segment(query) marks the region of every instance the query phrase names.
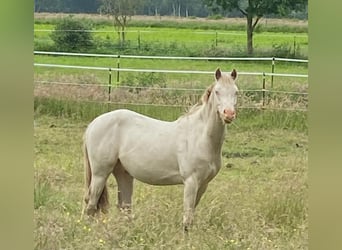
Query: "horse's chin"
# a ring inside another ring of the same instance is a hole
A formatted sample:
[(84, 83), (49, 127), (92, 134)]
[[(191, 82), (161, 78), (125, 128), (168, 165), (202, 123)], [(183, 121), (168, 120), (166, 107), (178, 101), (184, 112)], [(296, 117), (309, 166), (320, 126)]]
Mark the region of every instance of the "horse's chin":
[(224, 119), (224, 123), (227, 124), (228, 124), (232, 123), (234, 119)]
[(221, 119), (224, 125), (225, 124), (231, 124), (233, 122), (234, 118), (233, 119), (225, 118), (221, 118)]

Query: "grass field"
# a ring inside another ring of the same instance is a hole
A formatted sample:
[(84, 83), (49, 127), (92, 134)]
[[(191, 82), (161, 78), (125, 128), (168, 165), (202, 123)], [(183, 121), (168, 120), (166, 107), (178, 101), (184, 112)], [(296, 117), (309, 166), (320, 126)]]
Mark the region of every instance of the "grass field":
[(182, 186), (155, 187), (135, 181), (134, 202), (134, 219), (130, 221), (125, 215), (116, 210), (116, 185), (113, 178), (109, 178), (109, 184), (111, 208), (108, 214), (92, 220), (87, 218), (80, 220), (84, 184), (83, 179), (82, 136), (87, 124), (92, 118), (75, 119), (67, 116), (48, 116), (36, 111), (34, 132), (35, 144), (35, 158), (34, 163), (35, 175), (34, 204), (34, 235), (35, 249), (308, 249), (308, 184), (307, 173), (308, 163), (307, 154), (308, 144), (307, 129), (288, 129), (286, 123), (295, 118), (293, 114), (275, 117), (275, 121), (271, 121), (271, 116), (249, 113), (241, 114), (234, 124), (229, 126), (223, 149), (223, 166), (217, 177), (210, 184), (196, 211), (194, 227), (186, 237), (182, 232)]
[[(155, 44), (158, 43), (172, 44), (176, 46), (180, 44), (198, 47), (213, 46), (224, 47), (232, 49), (236, 47), (242, 47), (246, 42), (246, 34), (244, 30), (238, 31), (234, 30), (222, 31), (197, 29), (199, 30), (188, 29), (144, 27), (129, 27), (127, 31), (127, 40), (130, 41), (131, 45), (138, 46), (140, 38), (141, 46), (146, 46), (146, 44), (151, 43)], [(276, 45), (287, 44), (291, 46), (295, 42), (303, 47), (305, 53), (307, 53), (307, 48), (308, 38), (306, 33), (276, 32), (256, 32), (254, 38), (255, 48), (268, 48)], [(117, 34), (112, 26), (107, 25), (95, 28), (94, 38), (96, 39), (109, 40), (116, 44), (118, 38)], [(51, 30), (54, 30), (55, 25), (51, 24), (35, 24), (35, 39), (42, 41), (43, 40), (52, 43), (50, 38)]]
[[(181, 19), (166, 17), (159, 19), (151, 17), (133, 17), (127, 28), (126, 41), (125, 48), (118, 47), (118, 36), (112, 24), (112, 20), (103, 16), (95, 15), (72, 15), (76, 18), (80, 19), (84, 22), (90, 23), (97, 48), (89, 48), (88, 51), (105, 51), (105, 53), (138, 54), (196, 56), (242, 56), (246, 55), (246, 20), (242, 18), (228, 18), (221, 20), (210, 20), (201, 18), (191, 19)], [(265, 19), (261, 20), (254, 33), (254, 42), (255, 56), (265, 55), (283, 57), (296, 57), (307, 58), (308, 46), (307, 21), (303, 21), (286, 19)], [(50, 37), (51, 30), (53, 30), (58, 20), (68, 15), (53, 15), (35, 14), (35, 20), (34, 31), (35, 50), (42, 50), (53, 49), (53, 42)]]

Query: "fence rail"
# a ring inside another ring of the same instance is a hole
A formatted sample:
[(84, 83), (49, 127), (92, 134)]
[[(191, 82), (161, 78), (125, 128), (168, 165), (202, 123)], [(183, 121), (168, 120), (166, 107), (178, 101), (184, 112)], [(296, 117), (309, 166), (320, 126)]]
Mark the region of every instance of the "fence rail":
[[(169, 73), (190, 74), (212, 74), (212, 71), (204, 71), (188, 70), (184, 70), (152, 69), (137, 69), (127, 68), (105, 67), (83, 66), (72, 65), (52, 64), (48, 64), (34, 63), (34, 66), (44, 67), (65, 68), (82, 69), (93, 70), (112, 71), (133, 72), (158, 73)], [(303, 77), (307, 78), (309, 76), (305, 74), (283, 74), (277, 73), (255, 72), (239, 72), (239, 75), (244, 75), (265, 76), (274, 76), (295, 77)]]
[[(266, 108), (270, 95), (284, 94), (285, 95), (296, 95), (305, 97), (304, 103), (307, 103), (307, 93), (294, 91), (285, 91), (273, 90), (273, 77), (289, 77), (308, 78), (307, 74), (274, 73), (274, 66), (276, 61), (282, 61), (300, 63), (308, 63), (308, 60), (281, 58), (270, 57), (252, 58), (228, 58), (204, 57), (174, 57), (152, 56), (117, 55), (96, 54), (80, 53), (54, 52), (34, 51), (34, 54), (39, 55), (67, 56), (90, 57), (102, 57), (117, 58), (118, 62), (117, 67), (104, 67), (86, 66), (40, 63), (34, 63), (34, 67), (41, 67), (64, 68), (89, 70), (108, 71), (108, 84), (96, 84), (96, 86), (108, 87), (108, 102), (111, 102), (111, 97), (113, 93), (113, 87), (127, 90), (131, 89), (148, 90), (157, 91), (162, 90), (162, 92), (169, 91), (203, 91), (203, 89), (170, 88), (139, 87), (121, 86), (120, 84), (119, 72), (138, 72), (147, 73), (188, 74), (212, 74), (212, 71), (186, 70), (160, 69), (147, 69), (125, 68), (121, 68), (119, 62), (119, 58), (150, 59), (177, 60), (213, 60), (260, 61), (270, 61), (272, 64), (271, 72), (239, 72), (239, 75), (261, 76), (262, 78), (261, 88), (252, 90), (242, 90), (241, 93), (253, 92), (260, 93), (261, 103), (261, 108)], [(89, 84), (65, 83), (54, 81), (43, 81), (37, 80), (36, 83), (44, 84), (48, 83), (60, 85), (68, 85), (89, 87), (95, 84)], [(265, 79), (268, 75), (271, 77), (271, 89), (266, 89), (265, 83)], [(112, 71), (117, 72), (116, 82), (113, 86), (112, 79)], [(156, 105), (166, 106), (184, 106), (177, 103), (175, 104), (169, 104), (161, 103)], [(305, 108), (299, 107), (295, 108), (295, 110), (306, 110), (306, 104), (304, 104)], [(248, 105), (244, 108), (254, 108)], [(147, 105), (154, 105), (150, 103), (143, 103)], [(283, 110), (291, 110), (284, 107)]]
[(304, 63), (308, 63), (308, 60), (304, 59), (292, 59), (288, 58), (268, 57), (190, 57), (168, 56), (152, 56), (130, 55), (107, 54), (78, 53), (64, 52), (34, 51), (34, 54), (39, 55), (52, 55), (67, 56), (90, 57), (98, 57), (117, 58), (121, 58), (144, 59), (154, 59), (177, 60), (206, 60), (221, 61), (219, 60), (226, 61), (271, 61), (273, 64), (277, 61), (294, 62)]

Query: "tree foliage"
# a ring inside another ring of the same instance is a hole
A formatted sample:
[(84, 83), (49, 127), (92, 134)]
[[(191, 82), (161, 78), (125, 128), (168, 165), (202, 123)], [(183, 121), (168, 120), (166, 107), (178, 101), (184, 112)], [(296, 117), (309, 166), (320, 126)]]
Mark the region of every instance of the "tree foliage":
[(92, 33), (88, 32), (91, 28), (90, 24), (84, 21), (75, 19), (71, 17), (67, 17), (60, 20), (58, 24), (56, 25), (55, 29), (51, 34), (51, 39), (54, 41), (56, 49), (59, 51), (64, 51), (68, 52), (75, 51), (85, 51), (93, 46)]
[(38, 12), (54, 12), (75, 13), (95, 13), (97, 10), (99, 6), (99, 1), (97, 0), (44, 0), (35, 0), (35, 11)]
[(247, 21), (247, 50), (248, 54), (253, 54), (253, 34), (254, 30), (260, 19), (264, 16), (268, 14), (278, 14), (282, 16), (289, 14), (291, 10), (295, 10), (302, 9), (308, 4), (308, 0), (204, 0), (205, 3), (214, 8), (220, 7), (225, 10), (238, 10), (246, 17)]
[[(204, 17), (218, 13), (223, 16), (228, 15), (232, 17), (243, 16), (238, 7), (244, 8), (248, 0), (241, 1), (233, 0), (226, 1), (204, 0), (138, 0), (141, 5), (133, 15), (152, 15), (161, 16), (165, 15), (172, 16), (180, 16), (184, 17), (191, 16)], [(101, 0), (35, 0), (35, 12), (53, 12), (76, 13), (97, 13), (100, 6), (103, 4)], [(254, 0), (255, 5), (267, 6), (269, 10), (267, 13), (277, 17), (281, 14), (287, 14), (289, 9), (283, 7), (286, 6), (298, 5), (298, 1), (288, 0), (277, 0), (273, 1), (269, 0), (266, 1)], [(307, 12), (302, 8), (299, 12), (304, 11), (302, 15), (299, 15), (303, 18), (307, 18)], [(208, 8), (209, 4), (211, 8)], [(307, 0), (302, 2), (307, 2)]]

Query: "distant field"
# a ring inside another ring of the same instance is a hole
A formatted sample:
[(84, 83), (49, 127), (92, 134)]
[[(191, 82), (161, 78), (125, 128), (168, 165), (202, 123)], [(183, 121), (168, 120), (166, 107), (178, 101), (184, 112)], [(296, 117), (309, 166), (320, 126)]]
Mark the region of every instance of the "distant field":
[[(160, 27), (155, 28), (149, 27), (129, 27), (127, 30), (126, 40), (128, 43), (129, 48), (137, 49), (137, 52), (146, 50), (147, 52), (159, 48), (160, 52), (159, 55), (163, 55), (163, 49), (169, 50), (168, 55), (173, 51), (184, 51), (184, 56), (186, 53), (197, 54), (203, 56), (208, 50), (208, 53), (215, 53), (209, 50), (219, 49), (227, 51), (231, 51), (237, 54), (245, 50), (246, 44), (246, 32), (243, 30), (206, 30), (186, 28), (181, 29)], [(296, 53), (307, 57), (308, 47), (308, 37), (306, 33), (276, 32), (256, 32), (254, 35), (254, 48), (259, 57), (263, 52), (269, 56), (272, 50), (278, 50), (278, 53)], [(112, 43), (114, 47), (114, 53), (117, 53), (114, 45), (117, 43), (118, 36), (113, 27), (108, 25), (101, 25), (94, 30), (94, 38), (98, 43), (102, 42), (107, 44)], [(49, 38), (50, 30), (54, 30), (54, 25), (50, 24), (35, 24), (35, 43), (44, 43), (52, 45), (53, 41)]]
[[(131, 23), (135, 24), (139, 22), (139, 26), (148, 26), (145, 24), (150, 24), (150, 26), (156, 25), (163, 26), (161, 25), (169, 26), (176, 25), (179, 27), (187, 26), (198, 27), (210, 27), (218, 29), (225, 29), (229, 26), (233, 28), (238, 28), (240, 29), (246, 25), (246, 18), (225, 18), (213, 20), (213, 19), (195, 17), (187, 18), (181, 18), (169, 16), (131, 16)], [(308, 20), (286, 19), (287, 18), (282, 19), (263, 18), (259, 21), (259, 25), (265, 28), (271, 28), (275, 27), (279, 29), (289, 29), (289, 27), (293, 28), (298, 31), (303, 32), (307, 32), (308, 26)], [(34, 17), (36, 22), (43, 23), (48, 23), (53, 22), (61, 18), (65, 17), (70, 16), (70, 14), (58, 13), (34, 13)], [(94, 14), (71, 14), (76, 18), (92, 20), (97, 23), (112, 23), (112, 18), (104, 15)]]
[[(127, 30), (127, 39), (133, 43), (138, 44), (138, 39), (139, 37), (142, 43), (151, 41), (188, 43), (193, 44), (199, 44), (206, 43), (210, 45), (216, 46), (216, 40), (218, 46), (228, 45), (233, 46), (241, 45), (246, 43), (246, 32), (242, 30), (219, 30), (187, 29), (167, 28), (163, 27), (159, 28), (130, 26)], [(289, 44), (295, 42), (299, 45), (301, 45), (305, 50), (308, 43), (308, 37), (306, 33), (282, 32), (256, 32), (254, 35), (254, 41), (256, 48), (270, 46), (278, 44)], [(102, 39), (110, 39), (114, 41), (117, 39), (117, 34), (113, 26), (107, 25), (102, 25), (93, 30), (95, 33), (95, 38)], [(35, 24), (34, 26), (36, 39), (49, 39), (50, 32), (47, 30), (53, 30), (55, 26), (54, 24)]]
[[(102, 50), (106, 53), (138, 54), (170, 55), (193, 56), (226, 55), (240, 56), (246, 54), (246, 20), (243, 18), (226, 18), (219, 20), (212, 20), (204, 18), (187, 18), (161, 17), (133, 16), (128, 25), (125, 49), (118, 48), (118, 36), (113, 26), (113, 20), (107, 16), (76, 14), (72, 17), (80, 19), (92, 24), (94, 35), (94, 39), (98, 46), (97, 50)], [(255, 55), (260, 56), (276, 56), (287, 57), (289, 55), (307, 59), (308, 49), (307, 21), (287, 19), (271, 19), (263, 18), (260, 21), (254, 33), (254, 47)], [(42, 50), (53, 47), (53, 43), (49, 36), (49, 30), (53, 30), (58, 20), (63, 17), (70, 16), (65, 14), (53, 14), (35, 13), (35, 20), (34, 32), (35, 40), (35, 48)]]

